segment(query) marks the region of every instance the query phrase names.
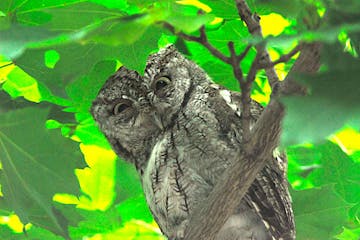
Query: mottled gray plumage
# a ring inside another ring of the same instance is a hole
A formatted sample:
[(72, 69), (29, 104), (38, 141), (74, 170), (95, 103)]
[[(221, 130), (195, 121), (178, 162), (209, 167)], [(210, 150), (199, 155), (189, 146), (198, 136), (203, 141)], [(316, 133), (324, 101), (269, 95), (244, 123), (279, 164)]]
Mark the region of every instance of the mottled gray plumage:
[[(144, 80), (153, 91), (148, 94), (151, 104), (156, 110), (164, 128), (164, 132), (159, 135), (146, 165), (142, 180), (146, 197), (151, 210), (164, 234), (171, 238), (182, 239), (189, 217), (193, 210), (200, 205), (210, 192), (226, 168), (234, 161), (238, 160), (242, 142), (240, 98), (239, 93), (231, 92), (212, 82), (206, 73), (194, 63), (183, 57), (174, 47), (170, 46), (149, 57), (146, 68)], [(258, 240), (279, 239), (294, 239), (294, 220), (284, 171), (286, 167), (277, 156), (269, 160), (265, 168), (261, 171), (234, 213), (221, 229), (216, 239), (220, 240), (241, 239), (254, 239)], [(252, 125), (253, 125), (263, 109), (257, 103), (251, 102)]]
[[(203, 70), (194, 63), (186, 59), (171, 46), (150, 56), (146, 69), (145, 83), (139, 74), (123, 67), (107, 80), (93, 103), (91, 111), (100, 128), (118, 155), (134, 164), (140, 174), (148, 204), (164, 234), (171, 238), (181, 239), (188, 223), (189, 216), (206, 198), (224, 171), (232, 161), (236, 161), (241, 148), (242, 137), (241, 126), (240, 94), (226, 90), (212, 82)], [(259, 174), (237, 209), (221, 229), (217, 237), (218, 240), (242, 239), (294, 239), (294, 221), (284, 173), (286, 168), (279, 158), (273, 158)], [(253, 101), (251, 111), (254, 123), (263, 109)]]
[(158, 119), (154, 110), (148, 101), (147, 96), (149, 89), (145, 84), (141, 76), (135, 71), (129, 70), (122, 66), (116, 73), (109, 78), (99, 92), (92, 105), (91, 112), (94, 118), (116, 153), (124, 159), (134, 164), (141, 176), (146, 165), (148, 157), (156, 141), (156, 137), (160, 134), (161, 128), (158, 123)]

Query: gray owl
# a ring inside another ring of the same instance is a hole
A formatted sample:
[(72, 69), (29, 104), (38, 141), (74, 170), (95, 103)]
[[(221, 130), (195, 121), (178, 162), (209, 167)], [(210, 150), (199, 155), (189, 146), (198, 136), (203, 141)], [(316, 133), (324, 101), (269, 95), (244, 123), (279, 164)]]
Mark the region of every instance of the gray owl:
[(149, 88), (145, 85), (141, 76), (135, 71), (129, 70), (122, 66), (114, 75), (110, 76), (99, 92), (97, 97), (93, 102), (91, 112), (96, 121), (117, 155), (134, 164), (140, 175), (142, 175), (144, 169), (153, 144), (155, 144), (156, 138), (161, 131), (161, 126), (155, 112), (147, 99)]
[[(183, 57), (172, 45), (150, 56), (147, 63), (144, 80), (152, 88), (148, 96), (159, 117), (164, 130), (159, 136), (152, 150), (143, 174), (142, 181), (146, 198), (151, 210), (164, 234), (171, 239), (181, 239), (184, 234), (190, 215), (206, 198), (225, 170), (233, 161), (237, 161), (242, 145), (240, 97), (239, 93), (229, 91), (214, 83), (199, 66)], [(258, 175), (234, 213), (226, 222), (216, 237), (217, 240), (249, 239), (256, 240), (282, 239), (286, 240), (295, 238), (294, 219), (284, 171), (285, 167), (283, 162), (278, 157), (274, 157)], [(255, 102), (251, 102), (252, 126), (262, 112), (262, 107)]]

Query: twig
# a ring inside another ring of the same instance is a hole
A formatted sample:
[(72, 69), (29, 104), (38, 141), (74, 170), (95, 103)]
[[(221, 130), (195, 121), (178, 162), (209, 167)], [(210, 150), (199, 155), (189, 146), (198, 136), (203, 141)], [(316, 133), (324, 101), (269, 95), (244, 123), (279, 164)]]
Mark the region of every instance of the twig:
[(249, 45), (248, 45), (244, 51), (242, 52), (244, 53), (242, 53), (237, 57), (239, 62), (241, 62), (245, 57), (251, 48), (253, 46)]
[[(272, 155), (272, 151), (278, 144), (281, 121), (284, 113), (284, 109), (276, 99), (272, 99), (268, 106), (264, 111), (252, 130), (247, 133), (243, 133), (243, 137), (248, 135), (246, 142), (247, 148), (239, 155), (239, 160), (234, 162), (227, 170), (211, 192), (209, 196), (203, 203), (201, 207), (196, 208), (190, 217), (189, 226), (186, 231), (184, 240), (210, 240), (214, 239), (216, 235), (225, 222), (234, 211), (254, 180), (258, 172), (263, 168), (267, 161)], [(186, 40), (198, 42), (208, 49), (213, 56), (232, 66), (235, 76), (239, 82), (242, 92), (243, 117), (245, 122), (244, 129), (249, 129), (246, 125), (247, 113), (250, 117), (250, 94), (251, 86), (261, 65), (259, 62), (265, 60), (264, 64), (273, 64), (263, 44), (256, 44), (257, 54), (246, 78), (244, 78), (240, 64), (241, 60), (245, 57), (252, 46), (248, 46), (243, 53), (237, 55), (235, 51), (235, 47), (233, 42), (229, 42), (228, 46), (230, 53), (229, 57), (224, 55), (210, 44), (205, 33), (205, 27), (200, 28), (200, 37), (193, 36), (180, 32), (176, 32), (174, 27), (167, 23), (163, 25), (176, 35)], [(285, 92), (294, 85), (290, 84), (291, 77), (293, 72), (307, 72), (317, 70), (319, 59), (311, 54), (317, 47), (307, 43), (293, 67), (288, 74), (286, 84), (282, 88)], [(244, 0), (236, 0), (237, 6), (241, 17), (246, 23), (251, 33), (262, 36), (258, 16), (252, 15), (249, 8)], [(273, 67), (268, 67), (266, 71), (271, 86), (278, 85), (278, 78)], [(307, 68), (304, 65), (313, 65)]]
[[(246, 24), (250, 33), (255, 36), (262, 38), (263, 37), (260, 24), (259, 21), (260, 20), (258, 15), (252, 13), (245, 0), (235, 0), (238, 11), (240, 17)], [(272, 65), (272, 67), (265, 68), (265, 71), (270, 85), (272, 89), (273, 89), (275, 85), (279, 82), (279, 78), (275, 70)], [(255, 46), (258, 52), (262, 52), (263, 53), (262, 58), (262, 60), (266, 65), (271, 64), (271, 60), (269, 55), (263, 43), (262, 43)]]
[(0, 66), (0, 69), (3, 68), (10, 66), (14, 64), (12, 61), (11, 63), (10, 63)]
[[(271, 157), (272, 151), (277, 145), (280, 134), (280, 127), (282, 118), (284, 113), (284, 109), (279, 102), (273, 99), (265, 109), (260, 118), (251, 131), (251, 136), (249, 144), (249, 149), (250, 155), (240, 154), (239, 161), (235, 161), (227, 170), (211, 192), (207, 200), (204, 200), (202, 206), (196, 209), (191, 216), (190, 223), (186, 233), (185, 240), (212, 240), (226, 221), (234, 211), (254, 180), (257, 174), (264, 166), (267, 160)], [(284, 82), (290, 82), (293, 75), (300, 72), (305, 73), (316, 72), (319, 67), (319, 50), (321, 46), (318, 44), (305, 44), (299, 57), (287, 76)]]
[(300, 44), (298, 45), (288, 53), (280, 56), (280, 58), (275, 61), (269, 62), (264, 62), (260, 63), (260, 64), (259, 68), (263, 69), (264, 68), (268, 68), (273, 67), (278, 64), (281, 63), (287, 62), (296, 54), (300, 51), (301, 51), (302, 45), (303, 44)]
[(207, 38), (205, 31), (205, 27), (203, 25), (200, 29), (200, 36), (198, 37), (189, 35), (182, 32), (176, 32), (174, 27), (170, 24), (166, 22), (164, 22), (164, 27), (171, 31), (173, 34), (178, 36), (186, 40), (200, 43), (202, 45), (207, 48), (212, 55), (226, 63), (230, 64), (230, 58), (226, 56), (213, 46), (210, 43)]
[(258, 65), (258, 59), (259, 61), (258, 53), (253, 63), (246, 80), (244, 78), (242, 70), (240, 67), (240, 62), (246, 55), (251, 48), (251, 46), (247, 46), (245, 50), (240, 55), (236, 55), (234, 44), (231, 40), (228, 44), (230, 55), (231, 64), (233, 69), (234, 75), (238, 81), (240, 86), (241, 92), (241, 103), (242, 115), (241, 119), (242, 127), (242, 142), (244, 150), (248, 149), (247, 145), (250, 139), (250, 127), (251, 115), (250, 111), (251, 101), (250, 97), (251, 93), (251, 87), (256, 75), (257, 69), (254, 65)]
[[(249, 82), (249, 76), (245, 82), (242, 70), (240, 67), (241, 62), (245, 57), (251, 48), (251, 45), (247, 46), (241, 54), (237, 55), (235, 49), (234, 42), (230, 41), (228, 43), (228, 47), (230, 54), (229, 58), (223, 54), (213, 46), (209, 42), (205, 31), (205, 27), (203, 25), (200, 29), (200, 34), (198, 37), (189, 35), (182, 32), (176, 32), (174, 27), (170, 24), (164, 21), (164, 26), (168, 29), (174, 34), (186, 40), (200, 43), (202, 45), (207, 48), (211, 54), (226, 63), (231, 65), (232, 67), (235, 78), (238, 80), (242, 94), (241, 96), (242, 104), (242, 134), (243, 142), (245, 146), (244, 149), (247, 149), (246, 145), (249, 141), (250, 137), (250, 104), (251, 86), (255, 78), (256, 73), (259, 68), (252, 68), (248, 75), (248, 77), (250, 73), (251, 79)], [(257, 54), (256, 61), (256, 67), (258, 64), (259, 58), (259, 54)]]
[[(231, 40), (229, 43), (228, 41), (228, 48), (230, 53), (229, 64), (232, 66), (234, 75), (237, 80), (238, 80), (240, 87), (241, 90), (245, 84), (245, 79), (244, 79), (242, 70), (240, 67), (240, 61), (243, 59), (236, 55), (234, 44)], [(245, 50), (241, 55), (246, 55), (246, 53), (250, 50), (246, 49)]]

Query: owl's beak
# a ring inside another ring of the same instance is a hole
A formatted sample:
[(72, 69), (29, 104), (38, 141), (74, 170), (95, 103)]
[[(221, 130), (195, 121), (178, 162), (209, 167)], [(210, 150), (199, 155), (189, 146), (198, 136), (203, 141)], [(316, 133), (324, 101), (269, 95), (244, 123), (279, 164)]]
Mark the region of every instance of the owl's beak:
[(164, 130), (164, 126), (162, 122), (161, 118), (156, 111), (153, 111), (152, 118), (153, 123), (162, 131)]

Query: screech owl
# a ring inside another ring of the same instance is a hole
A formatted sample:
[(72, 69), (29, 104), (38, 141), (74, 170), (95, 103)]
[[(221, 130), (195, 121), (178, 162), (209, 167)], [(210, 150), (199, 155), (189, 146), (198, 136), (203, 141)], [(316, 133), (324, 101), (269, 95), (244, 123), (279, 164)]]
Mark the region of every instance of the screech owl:
[(153, 145), (156, 141), (156, 137), (161, 131), (161, 126), (155, 112), (147, 99), (147, 95), (149, 91), (149, 87), (145, 85), (142, 77), (135, 71), (126, 69), (123, 65), (117, 72), (108, 78), (106, 82), (100, 90), (96, 98), (92, 104), (91, 113), (114, 150), (119, 156), (135, 165), (140, 175), (142, 174)]
[[(183, 57), (172, 45), (148, 57), (144, 79), (151, 89), (148, 98), (160, 117), (164, 132), (159, 136), (147, 162), (142, 179), (145, 194), (151, 210), (164, 234), (171, 238), (179, 239), (183, 237), (191, 213), (206, 198), (225, 170), (232, 162), (238, 160), (242, 142), (241, 123), (240, 94), (229, 91), (214, 83), (204, 71), (199, 66)], [(238, 208), (221, 229), (216, 238), (220, 240), (241, 239), (265, 240), (272, 239), (295, 239), (294, 219), (284, 171), (286, 167), (279, 157), (274, 157), (258, 175), (245, 196), (239, 203)], [(254, 124), (262, 111), (262, 107), (255, 102), (251, 102), (252, 125)]]

